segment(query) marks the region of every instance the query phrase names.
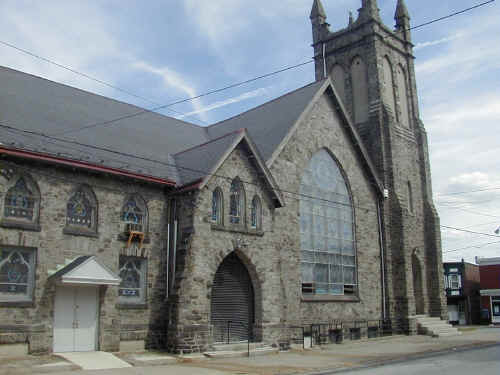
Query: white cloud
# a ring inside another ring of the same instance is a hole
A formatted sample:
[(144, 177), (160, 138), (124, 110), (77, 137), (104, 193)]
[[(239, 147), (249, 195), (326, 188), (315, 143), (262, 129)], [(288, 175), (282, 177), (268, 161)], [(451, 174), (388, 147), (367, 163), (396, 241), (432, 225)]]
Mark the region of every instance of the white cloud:
[(214, 103), (197, 110), (186, 113), (177, 118), (184, 118), (192, 115), (210, 111), (216, 109), (232, 104), (260, 96), (268, 94), (268, 88), (258, 88), (260, 89), (253, 90), (242, 94), (232, 98), (227, 99), (222, 101), (218, 101)]
[[(190, 97), (196, 97), (197, 93), (194, 87), (189, 84), (187, 80), (178, 73), (165, 66), (160, 68), (154, 67), (147, 63), (142, 61), (139, 61), (132, 64), (133, 67), (144, 71), (158, 75), (162, 78), (164, 82), (167, 87), (171, 87), (175, 89), (185, 93)], [(199, 99), (195, 99), (190, 101), (195, 109), (194, 113), (200, 114), (200, 118), (204, 121), (209, 121), (204, 114), (203, 105)]]
[(416, 51), (427, 47), (434, 46), (452, 41), (459, 38), (463, 37), (463, 34), (459, 33), (451, 36), (431, 41), (417, 43), (413, 49)]

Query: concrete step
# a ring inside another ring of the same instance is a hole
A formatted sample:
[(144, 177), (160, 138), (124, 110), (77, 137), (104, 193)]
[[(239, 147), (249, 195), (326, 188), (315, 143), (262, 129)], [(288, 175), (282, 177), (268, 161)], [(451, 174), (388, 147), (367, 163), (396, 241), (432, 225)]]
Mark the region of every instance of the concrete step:
[(251, 349), (249, 353), (245, 350), (223, 351), (218, 351), (206, 352), (202, 353), (207, 357), (212, 358), (228, 358), (245, 357), (249, 354), (251, 357), (265, 355), (279, 352), (279, 348), (267, 347), (263, 347), (259, 348)]
[[(216, 344), (211, 345), (211, 351), (246, 351), (249, 344), (245, 341), (240, 341), (242, 342), (233, 342), (228, 344), (224, 343)], [(262, 342), (251, 343), (249, 345), (250, 346), (250, 350), (254, 350), (258, 348), (261, 348), (267, 346)]]

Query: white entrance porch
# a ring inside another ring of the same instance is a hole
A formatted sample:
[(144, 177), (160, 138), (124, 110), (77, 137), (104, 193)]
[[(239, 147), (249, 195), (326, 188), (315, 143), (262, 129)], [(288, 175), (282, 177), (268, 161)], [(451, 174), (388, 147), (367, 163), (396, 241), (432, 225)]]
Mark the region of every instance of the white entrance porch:
[(99, 344), (99, 303), (100, 285), (119, 285), (121, 280), (118, 276), (102, 264), (93, 256), (81, 256), (70, 262), (51, 276), (56, 285), (56, 291), (54, 305), (53, 346), (53, 352), (81, 352), (98, 350)]

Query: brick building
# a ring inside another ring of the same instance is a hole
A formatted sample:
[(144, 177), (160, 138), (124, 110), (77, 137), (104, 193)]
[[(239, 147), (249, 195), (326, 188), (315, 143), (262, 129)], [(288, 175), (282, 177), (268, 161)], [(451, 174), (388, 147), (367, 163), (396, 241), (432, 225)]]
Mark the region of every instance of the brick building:
[[(249, 332), (255, 341), (275, 343), (281, 340), (287, 327), (317, 322), (391, 319), (396, 331), (416, 333), (415, 314), (426, 314), (447, 319), (440, 242), (439, 219), (433, 206), (426, 132), (419, 118), (408, 13), (402, 0), (397, 3), (395, 31), (382, 24), (376, 1), (362, 1), (359, 17), (342, 30), (331, 33), (320, 0), (314, 0), (311, 15), (317, 81), (232, 118), (204, 128), (6, 68), (0, 68), (1, 207), (0, 234), (0, 344), (28, 343), (30, 352), (126, 349), (146, 346), (186, 352), (202, 350), (228, 336), (227, 324), (233, 324), (229, 340), (245, 339)], [(113, 119), (113, 127), (98, 126)]]
[(460, 262), (447, 262), (443, 263), (444, 271), (444, 283), (447, 300), (448, 314), (448, 319), (450, 323), (463, 325), (468, 324), (480, 324), (480, 283), (479, 266), (475, 264), (469, 263), (463, 260)]
[(480, 278), (481, 307), (484, 311), (488, 311), (487, 317), (490, 323), (495, 324), (500, 324), (500, 257), (494, 258), (477, 258), (477, 262), (479, 266)]

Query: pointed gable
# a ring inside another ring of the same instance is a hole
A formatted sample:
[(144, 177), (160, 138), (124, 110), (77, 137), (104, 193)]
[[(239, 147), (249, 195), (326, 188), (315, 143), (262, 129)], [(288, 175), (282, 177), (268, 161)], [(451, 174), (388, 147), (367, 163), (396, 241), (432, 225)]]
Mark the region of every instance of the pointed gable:
[(56, 282), (64, 284), (75, 284), (98, 285), (119, 285), (121, 281), (120, 277), (114, 273), (101, 263), (97, 259), (95, 256), (80, 256), (59, 270), (54, 274), (49, 277)]

